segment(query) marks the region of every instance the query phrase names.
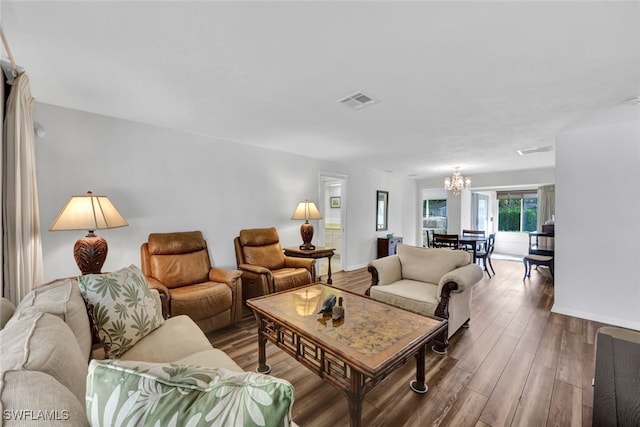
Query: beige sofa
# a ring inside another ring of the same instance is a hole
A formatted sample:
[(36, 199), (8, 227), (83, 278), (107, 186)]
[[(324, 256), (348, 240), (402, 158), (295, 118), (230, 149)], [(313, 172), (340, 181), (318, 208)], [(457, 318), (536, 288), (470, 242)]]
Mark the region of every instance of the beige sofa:
[(434, 315), (448, 319), (448, 339), (470, 319), (472, 288), (483, 276), (482, 268), (472, 262), (472, 255), (464, 251), (444, 249), (414, 247), (406, 245), (398, 245), (396, 255), (386, 257), (374, 260), (369, 263), (368, 269), (372, 276), (372, 283), (367, 292), (372, 298), (416, 313)]
[[(92, 346), (92, 333), (85, 303), (76, 279), (65, 279), (35, 288), (16, 308), (4, 299), (0, 307), (3, 324), (0, 333), (0, 412), (5, 426), (24, 425), (71, 425), (75, 426), (109, 424), (88, 419), (88, 409), (91, 398), (87, 393), (89, 385), (88, 377), (95, 362), (89, 360), (105, 353)], [(259, 376), (259, 380), (266, 381), (274, 378), (254, 373), (246, 373), (223, 351), (213, 348), (205, 335), (195, 323), (185, 314), (164, 320), (161, 326), (149, 333), (121, 356), (116, 365), (132, 361), (170, 363), (181, 366), (193, 366), (226, 369), (225, 375), (236, 375)], [(151, 424), (140, 420), (133, 425)], [(154, 297), (159, 304), (158, 292), (153, 291)], [(125, 371), (124, 367), (116, 366), (117, 371)], [(181, 394), (182, 387), (177, 387), (177, 395)], [(170, 425), (167, 418), (161, 425)], [(113, 426), (117, 424), (114, 414)], [(290, 412), (285, 421), (290, 420)]]

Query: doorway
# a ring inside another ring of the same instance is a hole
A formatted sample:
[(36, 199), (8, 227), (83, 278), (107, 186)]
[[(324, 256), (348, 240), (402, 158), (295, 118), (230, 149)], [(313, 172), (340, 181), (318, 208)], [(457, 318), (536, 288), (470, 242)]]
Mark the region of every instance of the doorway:
[(472, 193), (472, 213), (471, 224), (473, 229), (478, 230), (483, 230), (487, 232), (490, 232), (488, 225), (489, 219), (489, 197), (486, 195), (478, 193)]
[[(342, 271), (345, 265), (346, 241), (345, 237), (346, 233), (347, 187), (348, 176), (344, 175), (321, 172), (319, 178), (320, 183), (319, 188), (320, 193), (319, 198), (320, 208), (323, 218), (320, 222), (320, 226), (323, 246), (331, 247), (335, 249), (335, 254), (331, 260), (331, 268), (332, 272)], [(320, 275), (324, 276), (327, 274), (328, 266), (326, 259), (321, 259), (317, 268)]]

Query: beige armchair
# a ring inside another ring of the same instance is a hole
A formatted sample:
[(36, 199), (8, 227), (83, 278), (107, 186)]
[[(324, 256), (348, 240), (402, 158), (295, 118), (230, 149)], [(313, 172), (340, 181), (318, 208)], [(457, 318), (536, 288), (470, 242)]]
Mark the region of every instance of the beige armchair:
[(238, 237), (234, 239), (235, 252), (238, 269), (242, 271), (242, 294), (244, 300), (304, 285), (316, 282), (315, 259), (297, 258), (285, 256), (281, 247), (278, 234), (275, 228), (262, 228), (241, 230)]
[(436, 248), (424, 248), (398, 244), (396, 255), (373, 260), (369, 263), (368, 270), (372, 276), (372, 286), (367, 290), (366, 294), (377, 300), (420, 314), (433, 315), (448, 319), (448, 338), (470, 320), (472, 292), (473, 286), (483, 278), (483, 270), (477, 265), (472, 263), (472, 255), (465, 251)]
[(200, 231), (187, 232), (161, 233), (150, 234), (147, 242), (141, 246), (142, 269), (150, 287), (158, 290), (166, 301), (168, 316), (187, 315), (193, 319), (204, 332), (212, 331), (238, 322), (242, 315), (242, 302), (241, 271), (211, 267), (207, 245)]

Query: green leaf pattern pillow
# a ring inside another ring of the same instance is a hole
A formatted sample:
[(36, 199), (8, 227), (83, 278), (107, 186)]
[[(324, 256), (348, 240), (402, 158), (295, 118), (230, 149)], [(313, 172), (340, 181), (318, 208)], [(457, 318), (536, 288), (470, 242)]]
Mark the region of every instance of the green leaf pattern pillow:
[(93, 427), (104, 426), (255, 426), (291, 426), (291, 410), (294, 399), (294, 390), (289, 382), (267, 375), (250, 372), (235, 372), (222, 368), (212, 368), (189, 365), (116, 360), (92, 361), (89, 367), (86, 397), (87, 417)]
[(118, 358), (146, 335), (161, 325), (164, 321), (161, 308), (153, 297), (143, 274), (135, 264), (115, 272), (106, 274), (90, 274), (77, 277), (81, 293), (87, 305), (97, 335), (103, 345), (107, 358)]

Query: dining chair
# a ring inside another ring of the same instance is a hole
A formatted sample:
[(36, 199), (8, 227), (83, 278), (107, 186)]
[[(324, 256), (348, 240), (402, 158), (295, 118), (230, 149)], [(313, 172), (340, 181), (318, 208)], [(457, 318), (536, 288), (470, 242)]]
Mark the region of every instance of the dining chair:
[[(485, 237), (485, 232), (486, 231), (482, 230), (463, 229), (462, 232), (462, 237), (474, 237), (478, 236)], [(472, 245), (468, 244), (461, 244), (461, 248), (465, 250), (472, 251), (473, 249)]]
[(438, 234), (434, 233), (433, 238), (433, 248), (439, 248), (458, 249), (460, 248), (459, 241), (459, 236), (456, 234)]
[(425, 234), (427, 243), (427, 247), (433, 248), (434, 246), (434, 237), (433, 239), (434, 234), (434, 230), (430, 229), (426, 230), (425, 229)]
[(494, 251), (495, 243), (495, 233), (493, 233), (488, 236), (486, 244), (482, 249), (476, 252), (476, 260), (481, 259), (484, 269), (487, 273), (490, 278), (492, 277), (489, 271), (487, 266), (489, 266), (495, 277), (495, 273), (496, 274), (491, 261), (491, 257)]

